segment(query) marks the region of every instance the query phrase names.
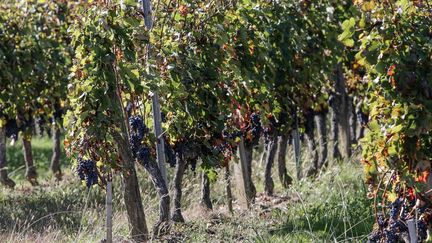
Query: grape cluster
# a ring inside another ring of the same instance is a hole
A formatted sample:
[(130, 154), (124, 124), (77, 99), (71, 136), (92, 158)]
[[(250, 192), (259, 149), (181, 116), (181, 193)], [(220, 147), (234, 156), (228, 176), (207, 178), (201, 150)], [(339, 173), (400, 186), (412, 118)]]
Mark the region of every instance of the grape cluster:
[(220, 144), (214, 147), (215, 150), (217, 154), (221, 154), (222, 155), (225, 162), (226, 163), (228, 163), (231, 159), (231, 158), (234, 153), (234, 149), (232, 145), (229, 142), (225, 141)]
[(283, 111), (279, 114), (278, 121), (278, 126), (281, 126), (287, 123), (288, 121), (288, 113)]
[[(382, 214), (378, 214), (377, 221), (378, 229), (374, 230), (368, 237), (369, 241), (367, 242), (390, 242), (388, 243), (398, 242), (402, 239), (401, 236), (408, 233), (408, 229), (406, 221), (415, 217), (414, 215), (410, 213), (415, 205), (415, 200), (410, 200), (407, 198), (399, 197), (393, 202), (389, 206), (389, 218), (386, 219)], [(427, 237), (427, 221), (423, 215), (430, 215), (430, 210), (429, 212), (424, 208), (416, 208), (417, 213), (416, 215), (421, 215), (417, 220), (417, 235), (419, 242), (424, 241)]]
[(164, 123), (168, 122), (167, 121), (167, 117), (165, 113), (163, 112), (161, 112), (161, 121)]
[(144, 134), (146, 130), (146, 126), (144, 124), (141, 116), (133, 116), (129, 118), (129, 124), (131, 129), (130, 134), (129, 140), (131, 147), (131, 149), (134, 155), (136, 154), (141, 146), (141, 143), (144, 137)]
[(258, 144), (259, 140), (260, 137), (263, 131), (263, 127), (262, 126), (260, 117), (258, 113), (252, 113), (250, 117), (251, 121), (251, 127), (252, 139), (250, 142), (251, 144), (256, 145)]
[(240, 131), (237, 131), (230, 133), (227, 128), (224, 128), (222, 131), (222, 137), (223, 139), (234, 140), (237, 138), (241, 137), (244, 134)]
[(34, 121), (33, 117), (29, 116), (27, 117), (23, 114), (19, 114), (18, 116), (19, 126), (19, 130), (22, 131), (26, 131), (30, 128), (34, 128)]
[(129, 140), (133, 157), (137, 159), (140, 162), (144, 164), (148, 163), (148, 162), (151, 158), (151, 156), (150, 149), (143, 144), (142, 145), (142, 141), (145, 135), (149, 130), (144, 123), (142, 117), (140, 116), (131, 116), (129, 119), (129, 124), (131, 129), (130, 134)]
[(313, 134), (314, 128), (314, 113), (313, 109), (307, 109), (304, 114), (305, 118), (305, 133), (308, 134)]
[(369, 121), (368, 115), (361, 111), (362, 110), (357, 110), (357, 112), (356, 113), (358, 122), (363, 126), (365, 126)]
[(371, 243), (380, 242), (380, 241), (383, 237), (382, 232), (380, 231), (374, 231), (370, 234), (369, 234), (368, 238), (368, 242)]
[(192, 141), (187, 143), (184, 147), (184, 152), (183, 152), (185, 156), (188, 160), (190, 167), (192, 171), (195, 171), (197, 166), (197, 162), (199, 157), (204, 158), (207, 154), (208, 156), (209, 152), (208, 147), (194, 140)]
[(263, 131), (264, 135), (264, 140), (266, 145), (270, 144), (269, 143), (276, 134), (278, 123), (273, 115), (268, 115), (267, 117), (269, 121), (269, 124), (265, 127)]
[(165, 152), (165, 156), (166, 154), (167, 162), (171, 165), (169, 166), (174, 167), (176, 163), (176, 157), (175, 152), (172, 146), (170, 145), (166, 136), (164, 136)]
[(385, 230), (386, 242), (389, 243), (396, 243), (398, 240), (398, 236), (396, 234), (395, 229), (391, 228)]
[(150, 149), (149, 148), (144, 146), (140, 146), (137, 153), (136, 154), (136, 158), (140, 161), (149, 161), (151, 157)]
[(195, 171), (199, 155), (203, 156), (207, 152), (205, 151), (204, 151), (202, 145), (201, 147), (199, 143), (194, 140), (190, 139), (188, 140), (184, 140), (177, 142), (175, 146), (174, 145), (174, 150), (178, 157), (182, 160), (187, 161), (190, 166), (192, 171)]
[(259, 114), (255, 113), (252, 113), (250, 117), (251, 120), (253, 124), (257, 124), (260, 123), (260, 118)]
[(386, 227), (387, 223), (385, 217), (381, 214), (379, 214), (377, 220), (378, 225), (381, 229), (382, 228)]
[(5, 128), (6, 132), (6, 137), (8, 137), (14, 140), (17, 140), (20, 131), (26, 131), (30, 128), (34, 128), (34, 120), (31, 116), (26, 118), (26, 116), (22, 114), (18, 114), (17, 119), (8, 119), (6, 122)]
[(131, 128), (131, 132), (135, 133), (135, 134), (140, 136), (141, 138), (141, 140), (148, 131), (149, 131), (145, 124), (144, 125), (143, 118), (140, 116), (131, 116), (129, 119), (129, 123)]
[(15, 119), (9, 119), (11, 120), (7, 120), (5, 128), (6, 132), (6, 137), (8, 137), (14, 140), (16, 140), (18, 139), (19, 129), (17, 122)]
[(61, 119), (65, 113), (64, 109), (59, 107), (57, 107), (54, 112), (53, 114), (53, 118), (57, 120), (57, 119)]
[(78, 158), (78, 164), (77, 173), (79, 177), (81, 180), (85, 180), (87, 186), (89, 189), (92, 185), (97, 184), (98, 180), (98, 176), (97, 169), (93, 160), (85, 160), (81, 158)]
[(129, 139), (130, 144), (132, 152), (133, 152), (133, 154), (137, 153), (139, 148), (141, 145), (142, 137), (136, 134), (131, 133)]
[(194, 171), (196, 170), (197, 163), (197, 159), (194, 159), (190, 160), (190, 162), (191, 170)]
[(426, 240), (427, 236), (427, 224), (423, 221), (425, 220), (419, 220), (417, 223), (417, 229), (419, 241)]
[(397, 198), (391, 205), (390, 214), (390, 218), (393, 220), (397, 220), (399, 213), (401, 207), (403, 203), (403, 199), (401, 198)]

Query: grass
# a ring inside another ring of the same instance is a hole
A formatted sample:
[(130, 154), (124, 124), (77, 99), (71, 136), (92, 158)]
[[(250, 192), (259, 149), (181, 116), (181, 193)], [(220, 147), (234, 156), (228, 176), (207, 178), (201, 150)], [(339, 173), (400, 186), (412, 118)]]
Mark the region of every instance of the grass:
[[(32, 140), (32, 145), (34, 165), (36, 166), (38, 174), (43, 178), (47, 178), (51, 179), (52, 175), (49, 170), (51, 160), (52, 152), (52, 141), (46, 136), (42, 137), (36, 136)], [(13, 179), (19, 181), (24, 180), (25, 176), (25, 168), (24, 157), (22, 149), (22, 144), (20, 140), (12, 147), (8, 142), (7, 151), (7, 156), (9, 176)], [(62, 168), (67, 167), (68, 165), (68, 160), (63, 152), (60, 159)]]
[[(283, 189), (275, 175), (276, 197), (267, 197), (260, 192), (253, 207), (249, 210), (243, 209), (236, 202), (234, 215), (227, 212), (223, 176), (212, 185), (212, 198), (215, 210), (209, 212), (199, 206), (200, 182), (199, 173), (188, 171), (185, 177), (183, 199), (185, 224), (173, 224), (171, 233), (156, 241), (175, 242), (326, 242), (363, 241), (372, 228), (373, 220), (371, 210), (371, 201), (366, 199), (366, 190), (363, 184), (361, 167), (354, 160), (350, 162), (334, 162), (330, 164), (329, 169), (321, 173), (318, 178), (296, 181), (290, 189)], [(20, 146), (8, 147), (9, 170), (13, 172), (11, 177), (18, 183), (15, 191), (0, 187), (0, 238), (2, 242), (98, 242), (104, 238), (104, 191), (96, 186), (89, 193), (69, 170), (65, 169), (64, 181), (56, 182), (48, 170), (51, 153), (51, 142), (45, 138), (38, 138), (33, 141), (33, 151), (40, 178), (40, 186), (32, 187), (24, 179), (23, 160)], [(122, 198), (120, 177), (116, 176), (114, 183), (114, 203), (113, 224), (114, 238), (116, 242), (127, 242), (129, 234), (128, 224)], [(146, 172), (138, 167), (138, 173), (147, 221), (149, 229), (158, 217), (158, 199)], [(263, 191), (263, 166), (255, 160), (254, 179), (258, 192)], [(71, 163), (62, 156), (63, 168), (70, 168)], [(288, 165), (291, 170), (295, 166), (291, 162)], [(261, 158), (258, 152), (255, 158)], [(169, 168), (170, 175), (174, 169)]]

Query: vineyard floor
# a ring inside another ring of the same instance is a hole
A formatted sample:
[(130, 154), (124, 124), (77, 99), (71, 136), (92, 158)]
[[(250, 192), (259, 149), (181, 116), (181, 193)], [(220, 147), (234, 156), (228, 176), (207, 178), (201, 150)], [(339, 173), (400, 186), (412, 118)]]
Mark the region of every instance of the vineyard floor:
[[(305, 179), (298, 181), (288, 190), (282, 189), (274, 169), (275, 191), (277, 196), (269, 197), (263, 195), (263, 167), (255, 160), (253, 179), (258, 191), (256, 202), (251, 210), (243, 210), (234, 202), (234, 215), (230, 214), (226, 207), (226, 199), (222, 177), (211, 186), (214, 210), (210, 212), (203, 209), (199, 204), (199, 172), (187, 171), (183, 197), (185, 224), (174, 224), (171, 229), (171, 233), (155, 241), (172, 242), (323, 242), (364, 241), (373, 224), (373, 219), (370, 205), (371, 201), (365, 198), (366, 190), (361, 180), (362, 174), (361, 166), (354, 159), (350, 162), (331, 162), (328, 170), (321, 173), (319, 180)], [(29, 183), (23, 180), (24, 169), (20, 145), (8, 148), (11, 176), (18, 183), (14, 191), (0, 187), (0, 242), (100, 242), (104, 237), (104, 192), (99, 187), (95, 187), (88, 193), (72, 172), (66, 169), (62, 182), (55, 182), (47, 168), (51, 150), (50, 140), (42, 138), (33, 140), (33, 151), (40, 178), (38, 187), (31, 187)], [(124, 206), (122, 204), (121, 185), (118, 175), (114, 183), (114, 198), (113, 229), (115, 242), (128, 242), (128, 224)], [(145, 211), (149, 227), (158, 219), (158, 198), (145, 171), (139, 167), (138, 172)], [(63, 168), (70, 168), (70, 163), (63, 157)], [(293, 162), (289, 162), (288, 166), (292, 171), (294, 167)], [(257, 160), (261, 157), (259, 153), (255, 153)], [(173, 174), (173, 169), (168, 170)]]

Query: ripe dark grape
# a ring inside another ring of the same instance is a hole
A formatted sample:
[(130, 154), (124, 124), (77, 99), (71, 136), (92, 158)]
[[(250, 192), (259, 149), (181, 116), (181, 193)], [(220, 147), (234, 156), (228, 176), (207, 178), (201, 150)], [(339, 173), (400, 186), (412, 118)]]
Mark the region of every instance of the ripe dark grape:
[(235, 140), (235, 139), (240, 137), (244, 134), (240, 131), (235, 131), (231, 133), (229, 132), (227, 128), (224, 128), (222, 132), (222, 138), (231, 140)]
[(386, 227), (387, 223), (383, 215), (381, 214), (379, 214), (377, 220), (378, 226), (381, 228), (379, 229)]
[(190, 162), (192, 172), (193, 171), (197, 170), (196, 169), (197, 161), (197, 159), (192, 160)]
[(65, 113), (63, 108), (57, 108), (53, 114), (53, 118), (57, 120), (57, 119), (61, 119), (62, 118), (64, 113)]
[(424, 213), (428, 207), (426, 204), (425, 206), (421, 207), (420, 207), (417, 209), (419, 214), (420, 214), (420, 215)]
[(403, 223), (402, 222), (404, 221), (398, 220), (394, 222), (393, 222), (391, 226), (392, 227), (393, 227), (399, 232), (403, 232), (408, 230), (407, 226)]
[(258, 137), (258, 139), (263, 131), (263, 128), (261, 126), (257, 126), (253, 128), (252, 129), (252, 134), (254, 137)]
[(141, 146), (136, 154), (136, 158), (140, 161), (144, 163), (148, 163), (151, 157), (150, 149), (144, 146)]
[(362, 126), (365, 126), (368, 122), (369, 119), (367, 114), (366, 114), (360, 110), (356, 110), (358, 111), (356, 112), (358, 121)]
[(222, 131), (222, 137), (225, 138), (229, 138), (230, 137), (230, 133), (228, 132), (227, 128), (224, 128)]
[(231, 139), (235, 139), (240, 137), (244, 134), (240, 131), (238, 131), (231, 134)]
[(82, 158), (78, 158), (78, 164), (77, 173), (81, 180), (85, 180), (87, 186), (89, 189), (92, 185), (97, 184), (98, 180), (98, 176), (97, 171), (95, 164), (92, 160), (83, 160)]
[(54, 109), (53, 118), (56, 120), (58, 120), (62, 118), (65, 113), (65, 110), (61, 106), (59, 102), (55, 102), (57, 103), (54, 103)]
[(251, 144), (256, 145), (258, 144), (259, 140), (260, 137), (263, 131), (263, 127), (262, 129), (261, 125), (256, 125), (258, 126), (254, 126), (251, 131), (252, 135), (252, 139)]
[(138, 150), (141, 144), (142, 139), (144, 138), (139, 135), (134, 133), (133, 132), (130, 136), (129, 140), (132, 152), (135, 154), (135, 153), (139, 151)]
[(288, 113), (286, 112), (282, 112), (279, 114), (278, 125), (279, 126), (280, 126), (287, 123), (288, 119)]
[(227, 148), (227, 144), (226, 143), (222, 143), (214, 147), (214, 150), (218, 153), (222, 153)]
[(250, 117), (252, 122), (254, 125), (259, 125), (257, 124), (261, 125), (260, 118), (260, 116), (256, 113), (252, 113)]
[(270, 123), (270, 126), (274, 127), (274, 128), (278, 126), (278, 123), (273, 115), (269, 115), (267, 116)]
[(141, 140), (148, 131), (148, 129), (144, 123), (142, 117), (140, 116), (132, 116), (129, 118), (129, 122), (131, 129), (131, 133), (134, 133), (141, 137)]
[(311, 109), (307, 109), (305, 112), (305, 128), (305, 132), (306, 134), (313, 133), (314, 127), (314, 111)]
[[(404, 235), (408, 235), (408, 229), (406, 220), (413, 219), (417, 221), (417, 237), (419, 242), (423, 242), (427, 237), (427, 225), (429, 222), (428, 216), (422, 217), (424, 215), (428, 215), (427, 210), (428, 205), (423, 208), (415, 208), (415, 204), (416, 200), (412, 200), (409, 195), (405, 197), (399, 197), (387, 207), (391, 209), (388, 211), (389, 215), (389, 219), (386, 219), (383, 214), (378, 214), (377, 219), (377, 223), (379, 227), (378, 232), (372, 232), (369, 236), (369, 242), (400, 242)], [(415, 210), (417, 211), (415, 214), (411, 213)]]
[(136, 130), (137, 129), (143, 125), (143, 121), (141, 116), (131, 116), (129, 119), (129, 123), (132, 129)]
[(176, 157), (175, 152), (171, 145), (168, 142), (166, 137), (164, 137), (165, 148), (165, 152), (167, 160), (171, 167), (174, 167), (176, 163)]
[(165, 113), (163, 112), (161, 112), (161, 119), (163, 123), (166, 123), (167, 121), (167, 117)]
[(131, 116), (129, 119), (129, 123), (131, 130), (129, 140), (133, 157), (137, 159), (140, 163), (145, 164), (146, 164), (150, 161), (151, 157), (150, 149), (143, 144), (142, 143), (144, 136), (148, 131), (148, 129), (145, 125), (141, 116)]
[(427, 227), (426, 223), (422, 220), (420, 220), (417, 222), (417, 226), (418, 236), (420, 241), (423, 240), (425, 240), (427, 237)]
[(398, 238), (394, 229), (388, 229), (385, 231), (386, 241), (388, 243), (396, 243)]
[(257, 145), (259, 141), (259, 139), (262, 134), (263, 130), (261, 122), (260, 117), (257, 113), (252, 113), (250, 117), (251, 121), (252, 121), (251, 126), (252, 140), (250, 141), (249, 142), (254, 145)]
[(17, 121), (13, 119), (9, 120), (8, 120), (5, 127), (6, 133), (6, 137), (8, 137), (12, 139), (16, 140), (18, 139), (19, 129), (17, 123)]
[(406, 220), (407, 217), (409, 212), (408, 207), (406, 204), (404, 204), (401, 211), (400, 218), (402, 220)]
[(211, 145), (206, 145), (204, 144), (200, 146), (199, 150), (200, 152), (200, 156), (204, 157), (213, 156), (215, 155), (215, 151), (214, 151), (213, 147), (209, 146)]
[(30, 116), (26, 117), (25, 115), (21, 114), (19, 114), (18, 117), (19, 130), (22, 131), (27, 131), (29, 129), (33, 128), (34, 124), (34, 121), (32, 117)]
[[(277, 122), (274, 116), (272, 115), (268, 115), (267, 117), (269, 121), (269, 123), (263, 130), (264, 137), (265, 141), (265, 144), (268, 145), (269, 143), (276, 134), (277, 128), (279, 124)], [(267, 149), (267, 146), (266, 147)]]
[(391, 204), (390, 217), (391, 219), (396, 220), (398, 217), (401, 206), (402, 206), (403, 200), (399, 198), (398, 198)]
[(379, 231), (373, 231), (368, 237), (368, 243), (377, 243), (381, 241), (382, 237), (382, 233)]

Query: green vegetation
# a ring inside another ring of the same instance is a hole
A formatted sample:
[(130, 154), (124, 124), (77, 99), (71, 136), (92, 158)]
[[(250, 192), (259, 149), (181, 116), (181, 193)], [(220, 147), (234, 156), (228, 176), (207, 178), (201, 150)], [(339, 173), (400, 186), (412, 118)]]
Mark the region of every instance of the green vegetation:
[[(371, 200), (366, 199), (366, 189), (360, 179), (363, 172), (357, 160), (332, 163), (327, 171), (323, 172), (315, 179), (305, 179), (294, 184), (290, 189), (286, 190), (276, 181), (276, 197), (268, 197), (261, 193), (262, 187), (257, 188), (259, 193), (254, 206), (250, 211), (245, 211), (234, 205), (235, 211), (233, 216), (227, 211), (223, 180), (219, 180), (212, 184), (212, 198), (214, 205), (214, 211), (210, 212), (202, 208), (198, 211), (199, 199), (194, 195), (199, 194), (199, 174), (191, 171), (186, 172), (187, 181), (184, 185), (185, 224), (173, 224), (171, 233), (158, 240), (197, 242), (255, 241), (260, 242), (305, 242), (328, 241), (363, 241), (370, 230), (374, 221), (371, 212)], [(16, 190), (1, 188), (0, 193), (0, 230), (0, 238), (10, 242), (31, 242), (37, 239), (43, 242), (72, 242), (78, 238), (78, 242), (97, 242), (105, 237), (104, 224), (105, 208), (104, 191), (97, 187), (93, 187), (89, 195), (81, 183), (70, 170), (66, 170), (64, 180), (56, 183), (53, 179), (41, 180), (40, 187), (32, 187), (22, 178), (23, 171), (17, 169), (13, 177), (18, 183)], [(120, 180), (116, 180), (114, 184), (114, 211), (113, 215), (114, 229), (114, 240), (127, 240), (129, 231), (125, 209), (122, 200)], [(150, 181), (145, 171), (138, 170), (139, 180), (146, 215), (150, 223), (158, 219), (158, 203)], [(32, 141), (35, 160), (42, 175), (49, 175), (48, 168), (51, 144), (46, 138), (37, 138)], [(20, 145), (9, 147), (8, 156), (12, 168), (18, 168), (23, 163)], [(263, 179), (262, 171), (256, 169), (252, 179), (260, 186)], [(294, 169), (291, 163), (288, 168)], [(68, 162), (62, 159), (62, 163)]]
[[(52, 155), (52, 143), (51, 139), (45, 136), (43, 137), (35, 136), (32, 140), (32, 147), (34, 151), (33, 156), (35, 166), (39, 175), (43, 178), (51, 178), (52, 176), (51, 172), (49, 172), (49, 168)], [(7, 153), (6, 157), (8, 162), (8, 168), (10, 177), (13, 179), (21, 180), (25, 178), (24, 175), (25, 167), (22, 144), (21, 142), (16, 142), (13, 147), (10, 144), (10, 140), (8, 140)], [(64, 153), (61, 153), (60, 161), (63, 168), (70, 165), (69, 161)], [(63, 145), (62, 150), (63, 152)]]
[[(432, 57), (432, 6), (428, 1), (378, 0), (284, 0), (272, 1), (250, 0), (101, 0), (79, 1), (7, 0), (0, 4), (0, 185), (0, 232), (6, 241), (56, 241), (97, 242), (104, 238), (107, 243), (124, 240), (144, 242), (154, 239), (172, 241), (272, 241), (363, 241), (396, 243), (400, 241), (423, 242), (429, 237), (427, 230), (432, 228)], [(45, 132), (52, 138), (38, 137)]]

